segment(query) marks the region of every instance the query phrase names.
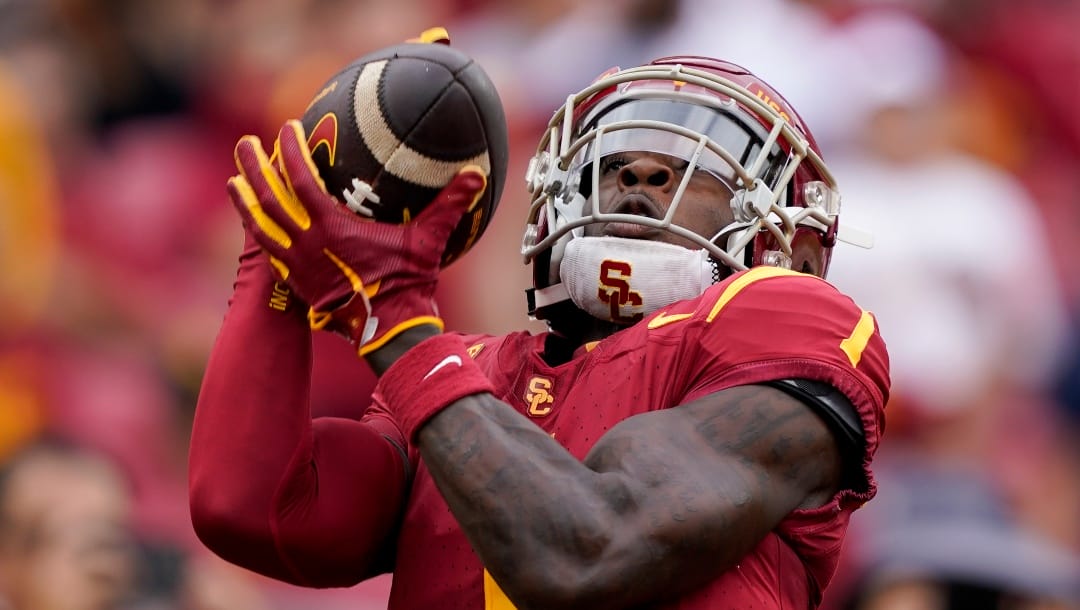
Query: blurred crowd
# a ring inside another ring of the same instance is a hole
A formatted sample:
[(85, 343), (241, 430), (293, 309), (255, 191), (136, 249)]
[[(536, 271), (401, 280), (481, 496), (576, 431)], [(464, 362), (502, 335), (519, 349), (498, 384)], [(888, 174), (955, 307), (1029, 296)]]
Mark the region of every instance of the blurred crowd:
[[(353, 58), (436, 25), (446, 25), (456, 46), (477, 58), (497, 83), (510, 121), (512, 167), (500, 209), (480, 244), (445, 272), (438, 296), (449, 327), (494, 333), (539, 326), (524, 314), (529, 273), (517, 255), (525, 213), (524, 169), (544, 125), (565, 97), (614, 64), (626, 67), (668, 54), (707, 54), (745, 65), (785, 94), (812, 127), (844, 194), (842, 224), (875, 234), (874, 249), (838, 246), (829, 279), (877, 316), (892, 357), (894, 390), (877, 468), (881, 494), (857, 516), (827, 606), (837, 609), (1080, 608), (1080, 113), (1073, 111), (1080, 86), (1080, 2), (1072, 0), (441, 0), (0, 0), (0, 610), (346, 609), (385, 607), (386, 576), (348, 590), (308, 591), (268, 581), (223, 563), (200, 548), (186, 514), (186, 448), (201, 374), (229, 295), (243, 231), (224, 194), (235, 139), (248, 132), (270, 139), (284, 119), (297, 116), (326, 79)], [(342, 341), (317, 334), (314, 413), (358, 418), (374, 378)]]

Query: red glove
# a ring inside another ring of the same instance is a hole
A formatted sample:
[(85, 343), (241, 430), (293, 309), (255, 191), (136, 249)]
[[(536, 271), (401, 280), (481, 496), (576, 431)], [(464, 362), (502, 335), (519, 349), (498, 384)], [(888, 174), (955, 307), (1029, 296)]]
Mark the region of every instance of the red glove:
[(362, 356), (380, 347), (405, 330), (425, 323), (443, 328), (433, 297), (443, 252), (450, 234), (463, 214), (472, 208), (486, 187), (486, 177), (478, 166), (466, 166), (415, 219), (405, 225), (379, 222), (359, 217), (327, 193), (311, 156), (300, 121), (290, 120), (283, 126), (275, 143), (274, 161), (266, 155), (257, 136), (244, 136), (235, 147), (235, 161), (241, 174), (228, 180), (228, 192), (246, 227), (270, 257), (271, 262), (293, 291), (310, 306), (308, 318), (313, 329), (329, 329), (350, 339)]

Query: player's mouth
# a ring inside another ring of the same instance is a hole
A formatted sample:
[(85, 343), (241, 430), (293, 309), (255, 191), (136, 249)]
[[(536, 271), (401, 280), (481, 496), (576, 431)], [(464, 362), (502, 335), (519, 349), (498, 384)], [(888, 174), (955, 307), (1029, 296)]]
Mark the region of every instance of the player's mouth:
[[(606, 213), (613, 214), (625, 214), (658, 220), (663, 218), (660, 208), (652, 199), (645, 194), (627, 194), (611, 209)], [(631, 222), (610, 222), (603, 225), (602, 234), (606, 236), (640, 239), (647, 239), (662, 231), (659, 229)]]

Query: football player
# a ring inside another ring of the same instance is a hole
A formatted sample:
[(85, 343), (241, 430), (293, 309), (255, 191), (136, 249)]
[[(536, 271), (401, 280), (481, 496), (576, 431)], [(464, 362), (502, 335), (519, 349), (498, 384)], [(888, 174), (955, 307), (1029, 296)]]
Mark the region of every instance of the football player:
[[(431, 299), (444, 239), (485, 186), (484, 174), (468, 167), (409, 225), (366, 222), (347, 215), (322, 188), (297, 122), (282, 127), (273, 163), (256, 138), (243, 138), (235, 151), (240, 174), (229, 185), (248, 234), (230, 307), (206, 370), (191, 443), (191, 511), (200, 538), (221, 557), (274, 578), (309, 587), (341, 587), (392, 570), (391, 608), (815, 608), (831, 579), (851, 513), (876, 494), (871, 464), (882, 433), (889, 383), (886, 349), (873, 316), (823, 280), (839, 231), (839, 192), (806, 125), (778, 92), (741, 67), (706, 57), (672, 57), (602, 76), (555, 112), (527, 172), (531, 202), (522, 249), (534, 272), (529, 313), (548, 322), (551, 331), (490, 336), (445, 332)], [(381, 377), (363, 421), (309, 417), (311, 327), (333, 328), (349, 338)], [(275, 306), (275, 291), (292, 299), (286, 312)]]

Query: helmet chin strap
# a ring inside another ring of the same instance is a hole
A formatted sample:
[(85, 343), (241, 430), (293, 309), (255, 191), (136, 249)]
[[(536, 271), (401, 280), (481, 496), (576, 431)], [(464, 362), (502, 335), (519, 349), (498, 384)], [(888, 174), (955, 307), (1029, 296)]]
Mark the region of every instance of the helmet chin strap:
[(675, 302), (699, 296), (705, 289), (720, 279), (717, 264), (704, 249), (694, 250), (671, 244), (643, 240), (601, 236), (576, 238), (567, 242), (560, 266), (561, 283), (536, 292), (537, 306), (558, 302), (569, 298), (579, 308), (599, 319), (619, 323), (631, 323)]

